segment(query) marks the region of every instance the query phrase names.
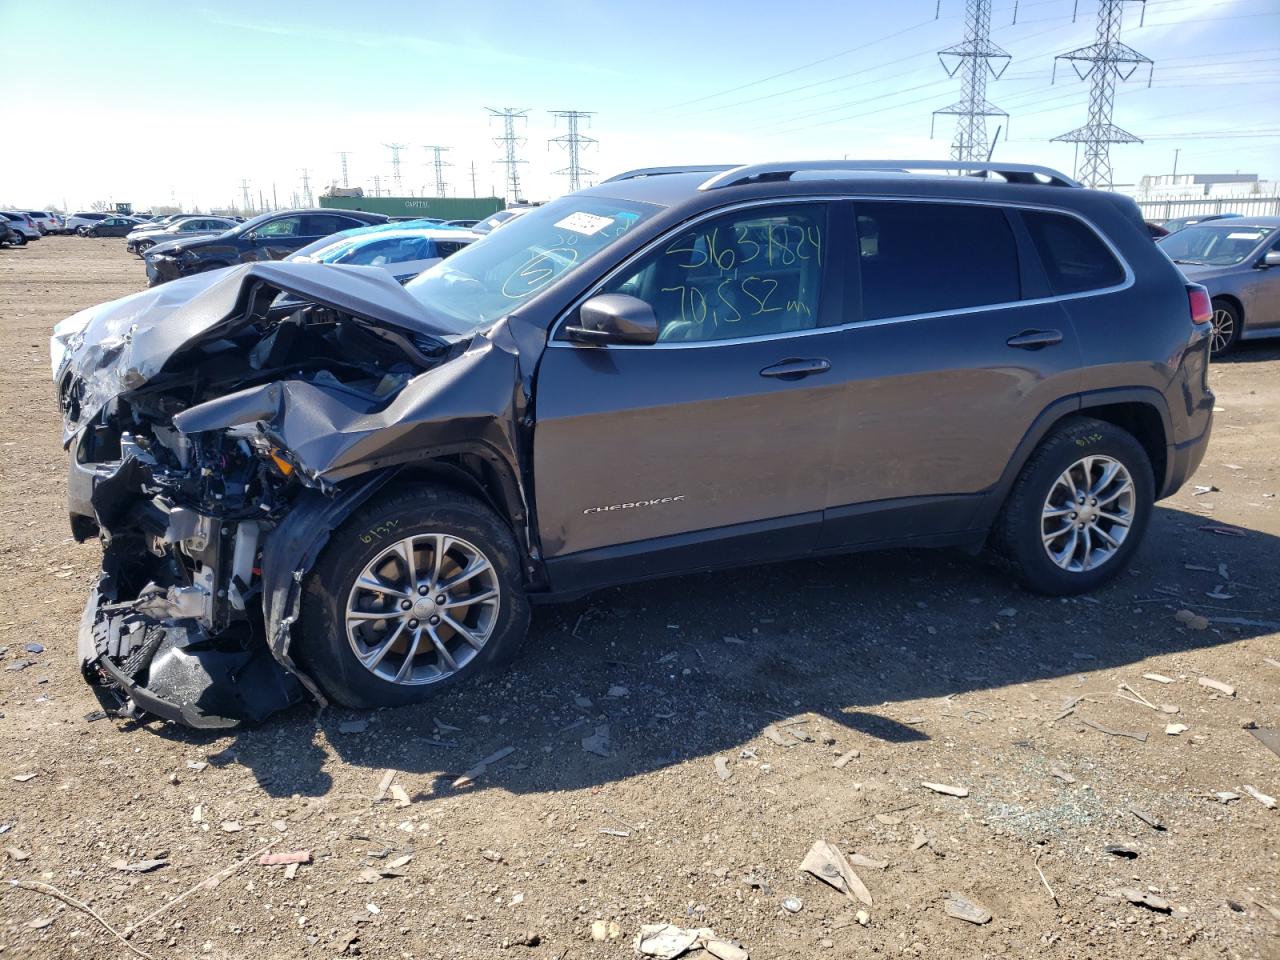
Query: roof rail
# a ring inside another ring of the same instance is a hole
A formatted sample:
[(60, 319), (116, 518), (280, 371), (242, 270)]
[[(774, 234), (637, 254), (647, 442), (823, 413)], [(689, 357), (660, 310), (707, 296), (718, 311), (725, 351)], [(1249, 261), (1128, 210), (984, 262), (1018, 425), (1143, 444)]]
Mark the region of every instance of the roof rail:
[(717, 164), (713, 165), (696, 165), (638, 168), (615, 175), (602, 182), (608, 183), (646, 177), (664, 175), (687, 173), (716, 173), (738, 169), (743, 169), (739, 165), (731, 164)]
[(825, 172), (860, 171), (875, 171), (905, 173), (917, 170), (946, 171), (960, 171), (972, 176), (985, 177), (995, 174), (1012, 183), (1081, 188), (1081, 184), (1057, 170), (1039, 165), (982, 161), (936, 160), (838, 160), (834, 161), (812, 161), (748, 164), (719, 172), (702, 183), (699, 190), (709, 190), (749, 183), (754, 181), (789, 180), (794, 174), (805, 171)]

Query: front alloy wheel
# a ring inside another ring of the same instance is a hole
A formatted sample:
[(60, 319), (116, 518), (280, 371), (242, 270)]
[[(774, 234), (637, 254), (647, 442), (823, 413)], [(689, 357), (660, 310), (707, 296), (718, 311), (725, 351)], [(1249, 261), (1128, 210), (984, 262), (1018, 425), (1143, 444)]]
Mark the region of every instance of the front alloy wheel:
[(346, 611), (346, 635), (352, 650), (364, 667), (383, 680), (406, 685), (427, 684), (443, 679), (462, 669), (485, 647), (496, 625), (502, 591), (493, 564), (480, 549), (467, 541), (438, 531), (405, 538), (387, 548), (366, 565), (350, 590)]

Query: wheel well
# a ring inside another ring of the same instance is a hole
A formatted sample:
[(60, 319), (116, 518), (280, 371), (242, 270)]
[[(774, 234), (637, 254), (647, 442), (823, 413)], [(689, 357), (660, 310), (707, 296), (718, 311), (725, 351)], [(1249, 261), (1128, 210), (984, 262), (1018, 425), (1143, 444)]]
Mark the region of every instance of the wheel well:
[(1243, 323), (1244, 319), (1244, 310), (1242, 302), (1236, 297), (1230, 294), (1220, 294), (1212, 296), (1211, 301), (1225, 301), (1231, 304), (1235, 309), (1240, 322)]
[(1158, 491), (1163, 485), (1167, 463), (1167, 441), (1163, 420), (1158, 410), (1150, 404), (1139, 402), (1126, 402), (1113, 404), (1085, 407), (1079, 413), (1114, 425), (1128, 432), (1141, 443), (1151, 462), (1155, 486)]
[(397, 482), (428, 482), (479, 498), (491, 507), (512, 530), (519, 541), (524, 541), (525, 515), (517, 490), (513, 489), (513, 482), (493, 462), (479, 455), (464, 453), (445, 456), (403, 467), (397, 472)]

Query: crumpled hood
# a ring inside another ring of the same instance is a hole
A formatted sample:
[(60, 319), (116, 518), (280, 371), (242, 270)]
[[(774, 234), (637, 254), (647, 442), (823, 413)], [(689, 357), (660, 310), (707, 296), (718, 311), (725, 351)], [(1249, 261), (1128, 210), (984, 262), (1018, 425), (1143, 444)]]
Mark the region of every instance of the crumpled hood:
[(323, 304), (370, 321), (441, 341), (465, 332), (435, 320), (420, 303), (381, 268), (270, 261), (220, 269), (182, 279), (80, 312), (57, 326), (51, 347), (57, 365), (59, 343), (66, 350), (59, 382), (69, 375), (74, 378), (73, 405), (68, 407), (63, 443), (67, 442), (111, 400), (143, 386), (160, 374), (171, 358), (201, 343), (233, 332), (252, 318), (251, 299), (258, 296), (274, 299), (281, 291), (308, 302)]

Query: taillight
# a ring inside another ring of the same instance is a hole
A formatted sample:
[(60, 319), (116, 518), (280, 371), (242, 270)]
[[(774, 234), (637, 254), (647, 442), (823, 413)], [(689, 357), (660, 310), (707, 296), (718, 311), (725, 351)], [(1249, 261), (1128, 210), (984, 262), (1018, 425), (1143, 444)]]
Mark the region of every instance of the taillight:
[(1186, 286), (1192, 320), (1196, 323), (1206, 323), (1212, 321), (1213, 311), (1210, 295), (1204, 286), (1196, 284), (1188, 284)]

